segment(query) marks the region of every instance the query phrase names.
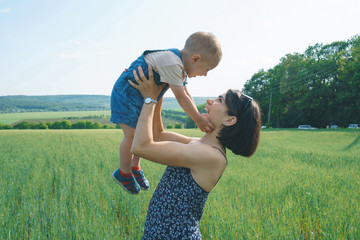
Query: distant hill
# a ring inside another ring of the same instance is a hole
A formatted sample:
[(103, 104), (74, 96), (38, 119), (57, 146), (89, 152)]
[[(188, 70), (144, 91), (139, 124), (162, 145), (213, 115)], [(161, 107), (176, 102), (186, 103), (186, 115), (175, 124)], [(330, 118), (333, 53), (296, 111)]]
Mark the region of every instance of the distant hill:
[[(102, 95), (54, 95), (34, 96), (16, 95), (11, 96), (0, 96), (0, 113), (23, 112), (41, 112), (64, 111), (89, 111), (110, 110), (110, 96)], [(181, 109), (181, 108), (177, 102), (176, 98), (169, 97), (164, 97), (163, 108), (164, 109), (170, 110)], [(194, 97), (195, 105), (200, 105), (206, 102), (209, 97)]]

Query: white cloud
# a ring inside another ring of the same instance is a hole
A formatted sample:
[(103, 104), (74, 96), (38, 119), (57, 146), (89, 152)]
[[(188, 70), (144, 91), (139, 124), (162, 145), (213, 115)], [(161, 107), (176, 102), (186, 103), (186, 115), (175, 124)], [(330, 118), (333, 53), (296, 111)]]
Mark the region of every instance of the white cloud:
[(6, 13), (10, 11), (10, 8), (3, 8), (5, 9), (0, 9), (0, 13)]
[(78, 40), (74, 40), (73, 43), (77, 45), (80, 45), (82, 43)]

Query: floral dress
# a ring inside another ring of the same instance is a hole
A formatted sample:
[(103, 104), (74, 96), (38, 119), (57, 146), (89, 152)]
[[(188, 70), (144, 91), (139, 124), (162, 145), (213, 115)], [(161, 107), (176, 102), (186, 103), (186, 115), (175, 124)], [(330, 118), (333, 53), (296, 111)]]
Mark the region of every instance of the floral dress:
[(199, 222), (202, 216), (203, 212), (209, 192), (207, 192), (198, 185), (192, 177), (190, 169), (179, 167), (168, 166), (165, 171), (154, 193), (149, 205), (144, 231), (143, 240), (152, 239), (202, 239), (199, 227)]

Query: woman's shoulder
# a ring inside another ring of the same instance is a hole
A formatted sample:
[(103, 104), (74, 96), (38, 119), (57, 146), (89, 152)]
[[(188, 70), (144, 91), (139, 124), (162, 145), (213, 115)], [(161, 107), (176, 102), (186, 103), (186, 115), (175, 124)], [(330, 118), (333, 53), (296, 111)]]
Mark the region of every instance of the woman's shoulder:
[(191, 168), (191, 173), (195, 182), (205, 190), (205, 191), (210, 192), (216, 184), (222, 175), (227, 165), (227, 161), (225, 156), (223, 154), (221, 149), (208, 144), (202, 143), (196, 142), (198, 143), (189, 144), (189, 148), (191, 146), (195, 158)]
[[(209, 167), (214, 167), (214, 168), (222, 166), (226, 167), (227, 163), (226, 155), (224, 151), (221, 147), (207, 144), (205, 143), (200, 142), (199, 139), (194, 139), (188, 144), (190, 148), (189, 152), (193, 154), (193, 156), (197, 158), (196, 162), (201, 164), (205, 164)], [(211, 163), (213, 164), (208, 164)]]

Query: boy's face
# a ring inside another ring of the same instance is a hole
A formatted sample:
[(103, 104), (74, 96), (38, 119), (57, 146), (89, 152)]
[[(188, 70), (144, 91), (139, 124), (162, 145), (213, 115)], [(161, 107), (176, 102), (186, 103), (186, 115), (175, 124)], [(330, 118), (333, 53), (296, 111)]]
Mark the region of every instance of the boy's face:
[(206, 61), (198, 54), (194, 54), (189, 62), (185, 62), (185, 67), (187, 74), (188, 77), (190, 78), (198, 76), (206, 76), (208, 72), (217, 66), (217, 63), (213, 63), (213, 61)]

